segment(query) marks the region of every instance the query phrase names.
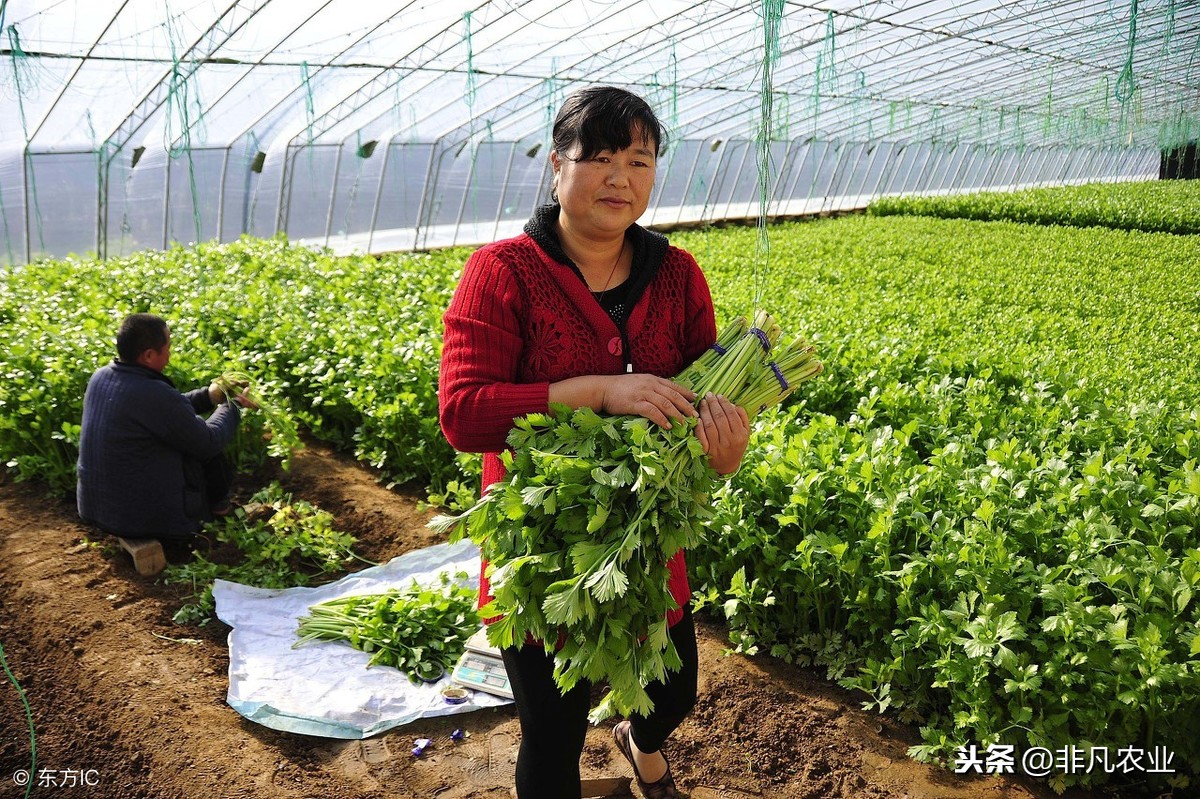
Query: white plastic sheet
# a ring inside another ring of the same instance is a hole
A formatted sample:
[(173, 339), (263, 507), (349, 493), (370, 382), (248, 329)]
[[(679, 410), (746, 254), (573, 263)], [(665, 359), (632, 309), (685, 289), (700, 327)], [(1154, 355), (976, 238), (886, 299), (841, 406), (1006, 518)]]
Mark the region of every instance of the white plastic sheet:
[(505, 704), (511, 700), (472, 690), (466, 704), (447, 704), (439, 692), (450, 683), (448, 676), (436, 683), (414, 683), (393, 667), (365, 667), (370, 656), (341, 643), (315, 643), (293, 650), (298, 620), (313, 604), (351, 594), (373, 593), (409, 586), (414, 578), (421, 584), (435, 584), (441, 572), (466, 572), (472, 584), (478, 585), (479, 553), (472, 543), (466, 541), (409, 552), (385, 564), (360, 571), (334, 583), (312, 588), (260, 589), (218, 579), (213, 588), (217, 617), (233, 628), (229, 636), (230, 655), (228, 704), (249, 720), (276, 730), (339, 739), (365, 738), (420, 718), (450, 715)]

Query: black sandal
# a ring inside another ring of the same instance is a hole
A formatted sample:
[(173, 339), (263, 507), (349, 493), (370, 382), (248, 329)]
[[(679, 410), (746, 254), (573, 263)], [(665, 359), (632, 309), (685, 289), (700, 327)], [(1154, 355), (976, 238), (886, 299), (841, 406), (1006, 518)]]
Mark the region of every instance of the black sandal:
[(615, 726), (612, 733), (617, 748), (630, 764), (633, 770), (634, 776), (643, 795), (648, 799), (678, 799), (681, 795), (678, 790), (672, 775), (669, 761), (664, 776), (652, 783), (647, 783), (642, 780), (635, 763), (632, 750), (633, 746), (631, 728), (631, 723), (626, 719)]

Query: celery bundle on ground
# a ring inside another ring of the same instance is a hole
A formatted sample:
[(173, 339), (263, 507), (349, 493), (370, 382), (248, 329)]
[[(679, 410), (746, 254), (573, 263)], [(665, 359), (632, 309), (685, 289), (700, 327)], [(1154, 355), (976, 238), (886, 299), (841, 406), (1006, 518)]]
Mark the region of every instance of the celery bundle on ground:
[(444, 572), (440, 578), (440, 586), (424, 587), (414, 580), (410, 587), (373, 594), (347, 596), (310, 606), (309, 615), (299, 619), (297, 648), (313, 641), (343, 642), (372, 655), (367, 667), (379, 664), (395, 667), (412, 678), (433, 681), (452, 669), (464, 651), (466, 640), (480, 628), (476, 607), (477, 591), (464, 585), (468, 575), (459, 572), (454, 583)]
[[(303, 500), (297, 500), (277, 482), (273, 482), (253, 494), (243, 507), (235, 507), (232, 514), (204, 525), (203, 536), (213, 543), (211, 552), (197, 551), (188, 563), (169, 565), (163, 573), (163, 582), (167, 584), (192, 584), (193, 596), (172, 616), (175, 623), (205, 625), (214, 617), (216, 609), (211, 587), (217, 578), (262, 588), (283, 588), (307, 585), (335, 572), (342, 572), (357, 555), (352, 551), (356, 541), (352, 535), (335, 529), (333, 515)], [(230, 544), (237, 554), (231, 561), (228, 549)]]
[[(682, 666), (668, 634), (665, 613), (678, 607), (668, 590), (670, 557), (699, 542), (716, 478), (694, 433), (695, 419), (666, 430), (638, 416), (601, 416), (586, 407), (574, 411), (557, 405), (547, 414), (532, 414), (518, 420), (507, 441), (512, 450), (501, 455), (509, 477), (491, 487), (486, 496), (461, 515), (436, 517), (429, 525), (456, 540), (468, 535), (487, 559), (493, 599), (480, 615), (503, 617), (488, 626), (489, 642), (502, 647), (523, 644), (529, 637), (556, 650), (554, 679), (564, 693), (581, 679), (608, 683), (610, 689), (590, 716), (595, 723), (613, 714), (648, 713), (653, 705), (643, 687)], [(716, 345), (674, 379), (702, 396), (711, 390), (745, 409), (751, 417), (781, 400), (822, 370), (811, 345), (800, 336), (779, 348), (780, 329), (770, 315), (759, 311), (752, 325), (741, 316), (720, 332)]]

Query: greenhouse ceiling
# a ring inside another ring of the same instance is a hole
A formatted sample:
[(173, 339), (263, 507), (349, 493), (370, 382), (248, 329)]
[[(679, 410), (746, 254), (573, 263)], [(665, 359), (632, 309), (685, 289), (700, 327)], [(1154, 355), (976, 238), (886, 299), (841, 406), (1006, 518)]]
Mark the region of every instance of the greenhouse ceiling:
[[(561, 99), (577, 86), (599, 82), (627, 86), (649, 98), (677, 142), (703, 142), (714, 148), (731, 140), (882, 142), (1010, 147), (1171, 148), (1200, 136), (1200, 4), (1192, 0), (1022, 0), (935, 0), (784, 2), (530, 0), (369, 3), (352, 0), (0, 0), (0, 197), (11, 250), (16, 218), (24, 219), (26, 257), (44, 249), (47, 208), (36, 195), (59, 191), (55, 168), (94, 172), (100, 217), (94, 239), (100, 251), (117, 226), (107, 211), (122, 204), (120, 231), (129, 232), (133, 172), (187, 156), (188, 209), (202, 238), (199, 209), (209, 189), (195, 154), (217, 152), (259, 181), (277, 171), (272, 224), (254, 223), (255, 207), (243, 212), (246, 231), (291, 230), (292, 172), (325, 148), (339, 155), (325, 185), (318, 179), (298, 190), (339, 194), (348, 179), (343, 150), (360, 161), (402, 145), (433, 145), (454, 155), (499, 141), (543, 164), (550, 122)], [(177, 205), (171, 166), (157, 202)], [(330, 203), (324, 232), (347, 232)], [(420, 182), (425, 193), (439, 167), (430, 162)], [(223, 204), (230, 168), (225, 162), (220, 177)], [(227, 220), (213, 223), (216, 236), (227, 236)]]

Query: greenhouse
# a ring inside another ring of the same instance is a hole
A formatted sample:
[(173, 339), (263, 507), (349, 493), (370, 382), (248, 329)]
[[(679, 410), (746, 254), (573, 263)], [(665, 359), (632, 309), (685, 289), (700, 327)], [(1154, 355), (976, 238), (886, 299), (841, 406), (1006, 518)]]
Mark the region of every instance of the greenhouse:
[(686, 796), (701, 799), (1190, 799), (1200, 792), (1200, 4), (1191, 0), (713, 0), (441, 0), (0, 0), (0, 794), (97, 799), (498, 799)]
[(1200, 134), (1197, 44), (1200, 10), (1194, 2), (926, 0), (922, 2), (561, 2), (404, 3), (367, 6), (345, 0), (168, 3), (146, 0), (39, 2), (6, 0), (1, 5), (0, 222), (10, 264), (74, 252), (112, 256), (170, 244), (276, 235), (348, 252), (377, 252), (482, 243), (518, 231), (532, 208), (547, 197), (549, 127), (560, 100), (576, 86), (599, 83), (627, 86), (645, 95), (664, 118), (672, 136), (646, 222), (662, 226), (757, 216), (789, 216), (859, 208), (877, 196), (1155, 178), (1166, 155), (1193, 145)]

